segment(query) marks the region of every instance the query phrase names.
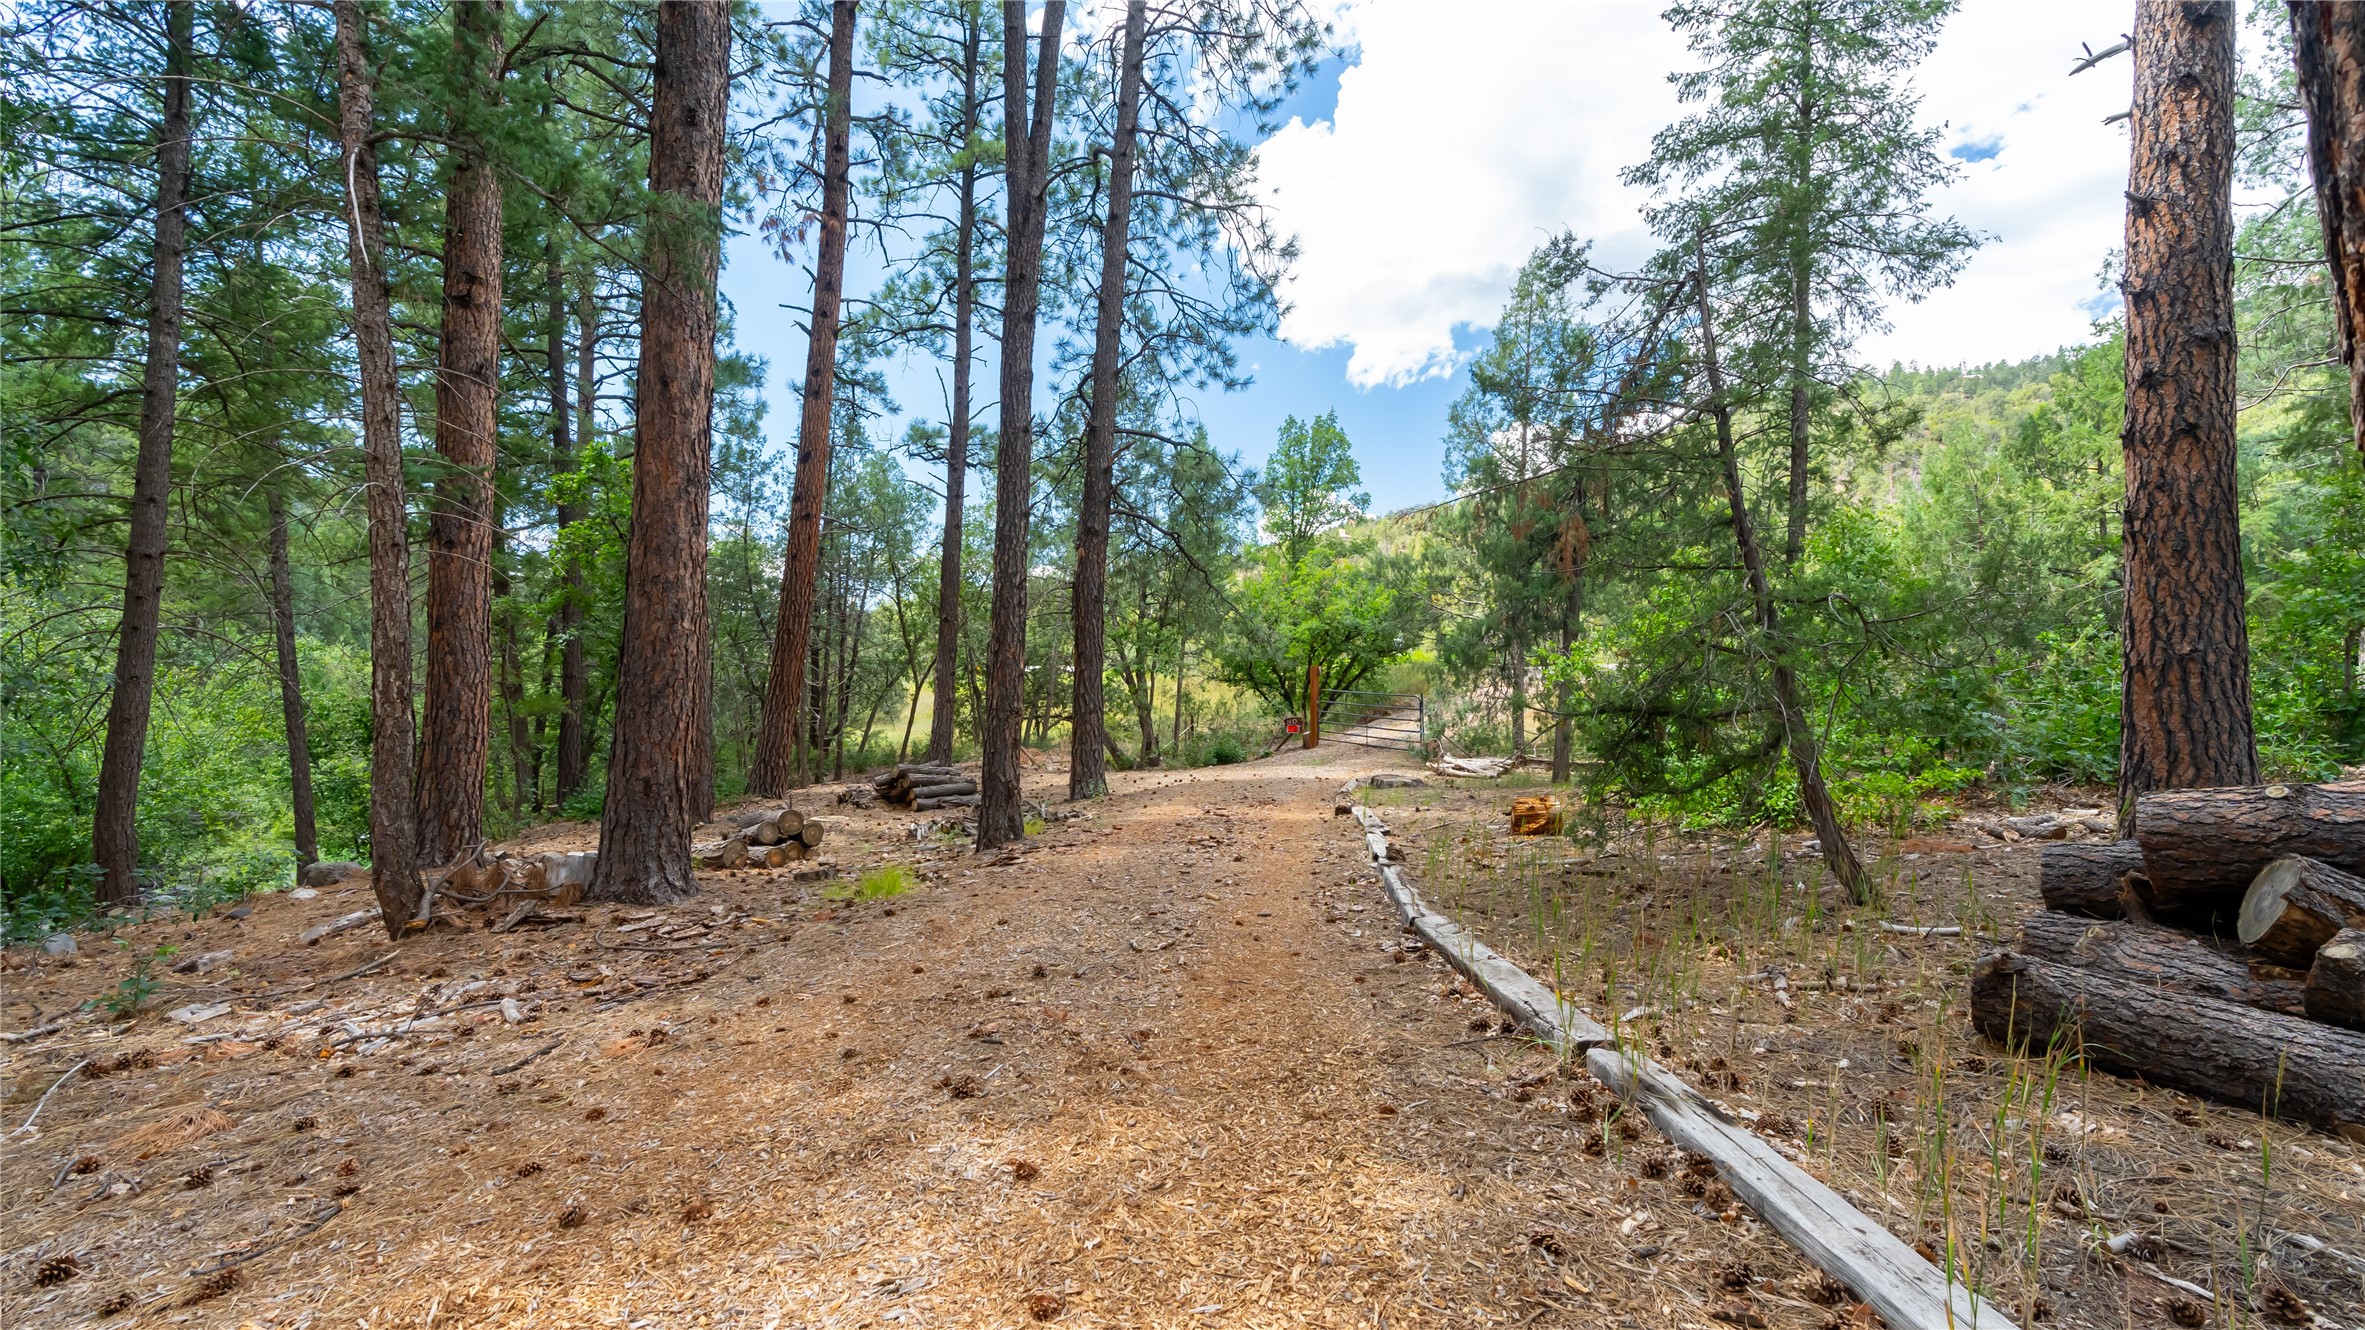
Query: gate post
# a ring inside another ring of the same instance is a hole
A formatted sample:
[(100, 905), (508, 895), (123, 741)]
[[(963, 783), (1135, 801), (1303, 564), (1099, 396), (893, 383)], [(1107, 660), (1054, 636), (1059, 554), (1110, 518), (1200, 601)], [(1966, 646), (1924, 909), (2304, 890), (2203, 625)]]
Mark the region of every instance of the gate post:
[(1303, 747), (1310, 750), (1318, 747), (1320, 740), (1320, 671), (1318, 662), (1309, 661), (1307, 691), (1307, 726)]

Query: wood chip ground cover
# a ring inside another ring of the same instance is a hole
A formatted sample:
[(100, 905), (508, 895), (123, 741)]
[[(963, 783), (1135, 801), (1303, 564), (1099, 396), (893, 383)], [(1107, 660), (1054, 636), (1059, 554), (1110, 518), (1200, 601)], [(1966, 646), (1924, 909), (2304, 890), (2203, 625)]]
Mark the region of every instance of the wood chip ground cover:
[[(1763, 838), (1739, 845), (1612, 816), (1572, 815), (1569, 837), (1509, 837), (1509, 789), (1488, 781), (1438, 787), (1369, 792), (1406, 851), (1404, 869), (1427, 900), (1743, 1115), (1755, 1115), (1761, 1133), (1902, 1238), (1955, 1267), (2025, 1323), (2089, 1326), (2365, 1323), (2365, 1150), (2337, 1138), (2085, 1069), (2064, 1055), (2012, 1057), (1970, 1031), (1966, 977), (1971, 963), (2037, 908), (2034, 849), (1960, 829), (1859, 846), (1878, 858), (1883, 900), (1858, 910), (1821, 882), (1820, 862), (1789, 837), (1774, 871)], [(1881, 928), (1883, 921), (1956, 932), (1917, 936)]]
[[(301, 947), (301, 930), (355, 908), (361, 888), (256, 898), (248, 918), (144, 923), (68, 962), (10, 952), (5, 1024), (25, 1030), (117, 989), (137, 952), (234, 953), (205, 976), (168, 976), (128, 1027), (91, 1012), (4, 1052), (14, 1118), (80, 1063), (0, 1162), (0, 1324), (118, 1323), (242, 1326), (965, 1326), (1570, 1325), (1623, 1327), (1857, 1324), (1845, 1300), (1645, 1128), (1608, 1123), (1589, 1079), (1508, 1032), (1438, 961), (1403, 947), (1352, 820), (1331, 815), (1334, 791), (1380, 758), (1326, 749), (1210, 771), (1121, 775), (1115, 797), (990, 861), (948, 838), (909, 839), (899, 809), (836, 811), (829, 852), (841, 873), (904, 862), (921, 885), (887, 900), (842, 900), (786, 869), (703, 874), (700, 899), (659, 913), (594, 906), (541, 932), (437, 931), (395, 950), (364, 930)], [(585, 848), (588, 828), (538, 831), (532, 850)], [(190, 1027), (159, 1014), (201, 1000), (233, 1009)], [(680, 952), (619, 948), (663, 933)]]

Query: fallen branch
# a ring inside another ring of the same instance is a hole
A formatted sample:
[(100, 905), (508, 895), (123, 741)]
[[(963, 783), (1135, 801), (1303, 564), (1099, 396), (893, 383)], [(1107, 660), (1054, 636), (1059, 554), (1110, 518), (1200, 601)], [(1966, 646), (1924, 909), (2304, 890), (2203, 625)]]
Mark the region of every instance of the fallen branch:
[(242, 995), (240, 1000), (249, 1002), (260, 1001), (307, 991), (317, 987), (370, 973), (382, 967), (394, 959), (400, 952), (388, 952), (366, 963), (335, 975), (310, 981), (287, 988), (271, 990), (258, 994)]
[(517, 1071), (555, 1050), (565, 1041), (565, 1035), (556, 1038), (517, 1061), (492, 1071), (486, 1074), (496, 1077), (507, 1075)]
[(62, 1075), (44, 1092), (23, 1124), (9, 1134), (12, 1138), (31, 1129), (36, 1118), (59, 1087), (90, 1062), (88, 1058), (70, 1068)]
[(1899, 924), (1881, 920), (1880, 929), (1887, 933), (1926, 938), (1931, 937), (1958, 937), (1964, 932), (1960, 926), (1937, 926), (1927, 927)]
[(306, 946), (316, 945), (325, 938), (362, 926), (380, 917), (380, 911), (376, 906), (359, 910), (305, 930), (299, 937), (299, 942)]
[(62, 1017), (38, 1026), (17, 1032), (0, 1032), (0, 1040), (9, 1043), (23, 1043), (56, 1032), (65, 1026)]
[(187, 1277), (201, 1277), (232, 1268), (318, 1231), (342, 1212), (343, 1202), (332, 1198), (309, 1222), (275, 1240), (224, 1255), (212, 1265), (191, 1269), (186, 1272)]

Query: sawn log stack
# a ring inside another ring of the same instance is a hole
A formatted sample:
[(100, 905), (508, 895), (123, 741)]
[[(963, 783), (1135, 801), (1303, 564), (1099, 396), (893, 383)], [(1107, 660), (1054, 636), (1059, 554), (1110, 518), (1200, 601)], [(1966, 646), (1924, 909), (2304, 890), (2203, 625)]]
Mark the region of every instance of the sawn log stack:
[(1971, 978), (1973, 1023), (1992, 1039), (2037, 1050), (2072, 1045), (2096, 1066), (2322, 1127), (2365, 1142), (2365, 781), (2162, 791), (2137, 800), (2132, 839), (2102, 844), (2058, 844), (2044, 848), (2038, 883), (2047, 910), (2029, 918), (2011, 947), (1984, 958)]

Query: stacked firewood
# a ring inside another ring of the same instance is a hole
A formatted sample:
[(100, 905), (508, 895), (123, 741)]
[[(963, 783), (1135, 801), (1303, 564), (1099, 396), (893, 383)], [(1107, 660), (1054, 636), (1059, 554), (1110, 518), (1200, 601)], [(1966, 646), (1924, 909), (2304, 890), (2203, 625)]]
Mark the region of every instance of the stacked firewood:
[(735, 818), (739, 830), (720, 842), (697, 847), (696, 859), (700, 867), (714, 869), (752, 867), (779, 867), (814, 855), (825, 837), (824, 825), (796, 808), (752, 810)]
[(872, 778), (872, 785), (880, 797), (891, 803), (907, 806), (921, 812), (951, 807), (975, 807), (979, 801), (978, 786), (973, 778), (951, 766), (920, 764), (908, 764), (895, 767)]
[(2032, 1048), (2077, 1047), (2097, 1066), (2365, 1138), (2365, 782), (2163, 791), (2139, 798), (2129, 841), (2049, 844), (2042, 853), (2038, 886), (2047, 910), (2028, 918), (2013, 946), (1982, 959), (1972, 976), (1972, 1018), (1984, 1035)]

